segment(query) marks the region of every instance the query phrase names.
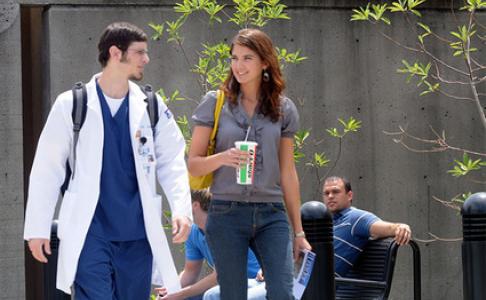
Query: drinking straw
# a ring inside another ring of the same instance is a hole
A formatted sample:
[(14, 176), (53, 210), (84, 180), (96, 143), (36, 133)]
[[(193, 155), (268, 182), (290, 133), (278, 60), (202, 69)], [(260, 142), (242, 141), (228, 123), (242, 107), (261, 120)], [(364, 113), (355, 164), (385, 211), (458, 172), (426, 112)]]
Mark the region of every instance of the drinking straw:
[(248, 138), (251, 127), (251, 125), (250, 125), (247, 130), (246, 137), (245, 135), (245, 140), (244, 141), (246, 142)]

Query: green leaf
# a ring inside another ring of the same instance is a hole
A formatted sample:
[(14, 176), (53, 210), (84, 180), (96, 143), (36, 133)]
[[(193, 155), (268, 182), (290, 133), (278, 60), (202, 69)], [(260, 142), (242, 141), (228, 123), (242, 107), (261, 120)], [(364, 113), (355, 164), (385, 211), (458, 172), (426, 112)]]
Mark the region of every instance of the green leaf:
[(426, 33), (431, 34), (432, 32), (429, 26), (423, 23), (419, 22), (417, 22), (417, 26), (418, 25), (423, 29), (424, 29)]
[(462, 161), (456, 160), (454, 160), (455, 166), (454, 164), (453, 169), (446, 171), (449, 173), (453, 176), (456, 177), (464, 176), (473, 171), (479, 170), (484, 162), (483, 163), (481, 159), (472, 160), (467, 153), (463, 153)]
[(370, 3), (368, 3), (366, 7), (360, 7), (358, 11), (358, 9), (352, 9), (353, 13), (350, 20), (353, 21), (360, 21), (369, 20), (370, 12)]
[(159, 40), (162, 38), (164, 31), (164, 24), (156, 24), (151, 22), (151, 23), (148, 24), (149, 26), (150, 27), (155, 31), (151, 38), (153, 39), (151, 40)]

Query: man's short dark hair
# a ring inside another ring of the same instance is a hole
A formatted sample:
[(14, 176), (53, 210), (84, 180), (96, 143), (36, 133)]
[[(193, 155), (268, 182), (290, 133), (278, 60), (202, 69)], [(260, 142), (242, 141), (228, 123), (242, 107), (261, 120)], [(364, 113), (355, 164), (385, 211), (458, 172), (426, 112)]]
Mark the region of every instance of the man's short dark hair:
[(191, 190), (191, 197), (193, 204), (195, 201), (199, 203), (202, 210), (206, 212), (208, 211), (210, 202), (212, 196), (208, 189), (202, 189), (198, 190)]
[(99, 53), (98, 60), (102, 66), (102, 68), (106, 66), (110, 57), (109, 50), (111, 46), (115, 46), (125, 53), (129, 46), (133, 42), (147, 42), (148, 40), (146, 33), (136, 26), (132, 24), (125, 22), (116, 22), (107, 26), (107, 27), (102, 34), (99, 41), (98, 46)]
[(351, 183), (350, 182), (347, 178), (343, 177), (335, 176), (330, 176), (325, 179), (324, 183), (339, 181), (342, 181), (344, 185), (345, 191), (347, 193), (351, 191), (352, 191)]

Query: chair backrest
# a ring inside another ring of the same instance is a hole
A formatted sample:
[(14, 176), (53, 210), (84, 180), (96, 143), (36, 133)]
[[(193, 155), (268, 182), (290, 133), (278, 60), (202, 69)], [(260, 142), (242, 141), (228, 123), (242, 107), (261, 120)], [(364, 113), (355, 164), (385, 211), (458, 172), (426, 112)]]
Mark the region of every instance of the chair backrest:
[(382, 239), (369, 241), (354, 266), (347, 275), (346, 278), (336, 278), (336, 299), (387, 299), (390, 293), (398, 246), (392, 238)]

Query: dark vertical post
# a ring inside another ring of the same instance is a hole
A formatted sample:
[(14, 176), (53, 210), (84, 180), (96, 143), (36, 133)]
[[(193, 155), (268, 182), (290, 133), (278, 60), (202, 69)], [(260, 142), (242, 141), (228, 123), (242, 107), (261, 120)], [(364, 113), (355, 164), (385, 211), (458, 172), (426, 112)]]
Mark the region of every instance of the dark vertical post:
[(463, 296), (465, 300), (481, 300), (486, 299), (486, 287), (485, 289), (486, 276), (486, 192), (472, 194), (465, 202), (461, 210), (463, 222), (463, 236), (462, 251), (463, 273)]
[(301, 208), (301, 212), (303, 227), (307, 239), (312, 246), (312, 250), (316, 255), (316, 259), (310, 280), (302, 298), (305, 300), (335, 300), (334, 261), (333, 234), (333, 221), (330, 213), (322, 202), (315, 201), (311, 201), (303, 204)]

